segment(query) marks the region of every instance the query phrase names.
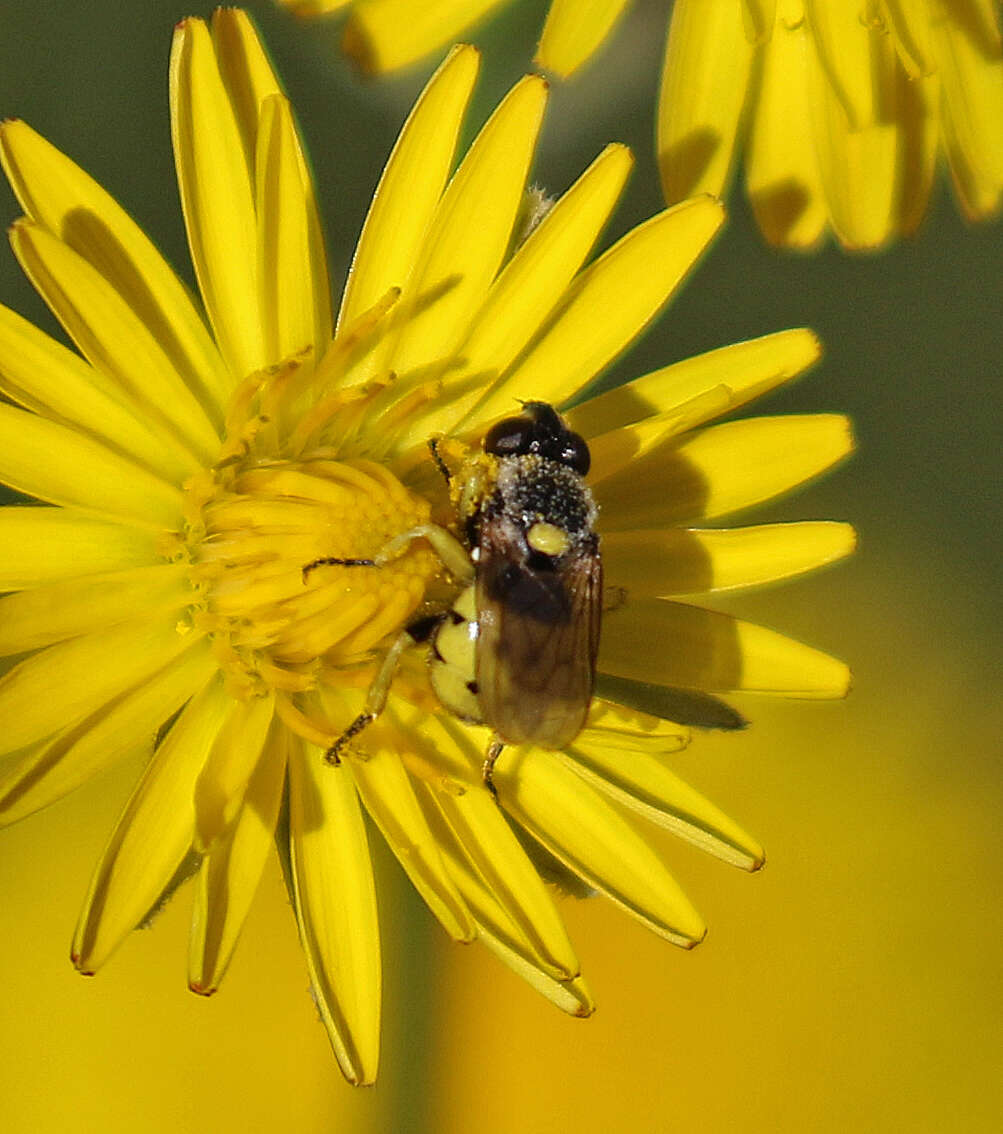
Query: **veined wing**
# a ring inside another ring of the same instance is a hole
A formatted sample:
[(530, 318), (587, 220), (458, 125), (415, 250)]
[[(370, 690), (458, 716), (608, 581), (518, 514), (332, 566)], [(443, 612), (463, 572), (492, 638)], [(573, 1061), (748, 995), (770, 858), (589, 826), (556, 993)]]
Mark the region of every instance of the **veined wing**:
[(487, 521), (482, 527), (476, 586), (478, 625), (476, 682), (484, 719), (502, 739), (511, 744), (531, 743), (558, 750), (571, 742), (583, 727), (593, 694), (602, 602), (602, 569), (597, 537), (591, 536), (581, 548), (551, 562), (528, 552), (518, 527), (501, 517)]

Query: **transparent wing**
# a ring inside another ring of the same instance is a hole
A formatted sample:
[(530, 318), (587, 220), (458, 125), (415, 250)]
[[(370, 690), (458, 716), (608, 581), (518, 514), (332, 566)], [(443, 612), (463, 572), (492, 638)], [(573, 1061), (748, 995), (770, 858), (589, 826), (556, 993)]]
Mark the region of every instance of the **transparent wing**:
[(501, 519), (487, 521), (482, 527), (476, 589), (479, 630), (476, 667), (477, 693), (485, 720), (508, 744), (533, 743), (558, 750), (572, 741), (584, 725), (594, 688), (602, 602), (602, 569), (597, 537), (591, 537), (581, 550), (562, 557), (555, 566), (543, 566), (525, 551), (525, 544), (517, 528)]

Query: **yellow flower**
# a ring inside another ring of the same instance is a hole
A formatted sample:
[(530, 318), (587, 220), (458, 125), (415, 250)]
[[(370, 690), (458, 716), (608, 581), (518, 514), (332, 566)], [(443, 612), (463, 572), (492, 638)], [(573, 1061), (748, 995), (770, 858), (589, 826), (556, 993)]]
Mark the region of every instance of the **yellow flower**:
[[(939, 154), (946, 158), (960, 206), (970, 220), (997, 214), (1003, 197), (1003, 50), (995, 0), (675, 0), (672, 8), (658, 114), (658, 154), (666, 200), (672, 204), (700, 192), (724, 195), (739, 153), (743, 151), (747, 189), (761, 232), (771, 244), (810, 249), (831, 230), (846, 248), (874, 248), (916, 229), (926, 212)], [(430, 0), (415, 15), (412, 0), (354, 0), (344, 34), (344, 48), (366, 70), (380, 72), (403, 66), (447, 44), (498, 5), (498, 0)], [(542, 68), (566, 78), (586, 62), (609, 34), (630, 0), (552, 0), (535, 60)], [(349, 0), (282, 0), (301, 14), (316, 15), (346, 7)]]
[(676, 0), (672, 13), (659, 108), (658, 150), (666, 199), (672, 202), (696, 192), (724, 193), (739, 150), (744, 147), (745, 184), (760, 230), (772, 244), (808, 249), (831, 231), (846, 248), (874, 248), (917, 228), (926, 212), (939, 154), (945, 156), (961, 208), (970, 220), (996, 214), (1003, 198), (1003, 55), (994, 0), (775, 0)]
[(547, 93), (543, 80), (529, 76), (508, 93), (453, 172), (454, 153), (479, 64), (474, 49), (457, 48), (433, 77), (405, 125), (375, 194), (333, 329), (325, 255), (309, 176), (289, 107), (246, 15), (228, 9), (178, 25), (171, 61), (172, 136), (188, 238), (207, 321), (150, 241), (102, 188), (22, 122), (0, 128), (0, 158), (26, 214), (11, 229), (15, 255), (80, 351), (71, 352), (5, 307), (0, 314), (0, 479), (39, 502), (0, 510), (0, 640), (12, 664), (0, 681), (0, 819), (8, 824), (49, 804), (122, 757), (146, 753), (149, 761), (96, 869), (72, 946), (75, 966), (93, 973), (186, 876), (197, 874), (188, 974), (193, 991), (212, 993), (226, 970), (273, 840), (284, 860), (316, 998), (342, 1071), (354, 1083), (374, 1080), (379, 1051), (380, 955), (376, 895), (363, 812), (367, 811), (447, 934), (461, 942), (478, 938), (564, 1010), (587, 1016), (593, 1002), (537, 858), (605, 894), (665, 938), (688, 947), (703, 938), (704, 924), (632, 819), (632, 811), (749, 870), (763, 863), (760, 845), (670, 772), (663, 758), (689, 738), (665, 707), (686, 704), (733, 717), (707, 694), (744, 689), (804, 697), (842, 697), (849, 681), (844, 664), (773, 632), (677, 599), (791, 576), (849, 553), (854, 533), (843, 523), (794, 523), (719, 530), (690, 527), (772, 498), (828, 468), (851, 449), (847, 420), (834, 414), (704, 423), (794, 376), (817, 358), (818, 342), (807, 330), (782, 332), (667, 367), (568, 409), (569, 423), (591, 441), (608, 579), (627, 599), (605, 617), (598, 694), (588, 726), (566, 753), (509, 748), (496, 766), (497, 803), (480, 780), (486, 730), (461, 725), (434, 702), (421, 650), (405, 654), (385, 712), (333, 768), (322, 754), (358, 712), (386, 647), (426, 602), (448, 602), (458, 588), (422, 540), (384, 569), (323, 568), (304, 581), (302, 567), (320, 556), (367, 557), (429, 517), (449, 524), (452, 510), (425, 443), (439, 434), (446, 452), (465, 452), (522, 396), (566, 406), (655, 316), (722, 223), (721, 206), (704, 196), (656, 215), (583, 267), (625, 183), (632, 160), (623, 146), (609, 146), (521, 242), (513, 240)]

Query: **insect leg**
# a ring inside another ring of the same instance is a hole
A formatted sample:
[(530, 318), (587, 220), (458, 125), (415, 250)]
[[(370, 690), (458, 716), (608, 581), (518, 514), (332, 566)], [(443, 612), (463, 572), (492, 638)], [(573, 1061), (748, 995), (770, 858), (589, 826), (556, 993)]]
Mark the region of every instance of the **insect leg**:
[(378, 717), (385, 707), (391, 684), (403, 651), (417, 640), (405, 629), (397, 638), (384, 657), (379, 670), (367, 693), (365, 708), (325, 752), (325, 760), (335, 766), (339, 765), (341, 755), (350, 741)]
[(304, 565), (301, 570), (304, 584), (312, 571), (320, 566), (371, 567), (383, 567), (399, 556), (409, 543), (416, 539), (426, 539), (451, 574), (458, 582), (468, 585), (473, 581), (474, 567), (467, 550), (461, 542), (447, 530), (432, 524), (424, 524), (408, 530), (395, 537), (383, 546), (375, 558), (355, 558), (321, 557)]
[(371, 559), (353, 558), (321, 557), (301, 567), (302, 579), (305, 584), (309, 574), (318, 567), (328, 565), (351, 566), (376, 566), (375, 561)]
[(471, 560), (469, 552), (459, 540), (443, 527), (425, 523), (402, 533), (390, 541), (381, 550), (373, 563), (377, 566), (383, 566), (397, 557), (410, 541), (417, 539), (426, 539), (448, 570), (458, 582), (468, 585), (474, 580), (474, 565)]
[(452, 480), (452, 474), (442, 457), (439, 451), (440, 438), (433, 437), (428, 439), (428, 446), (432, 459), (440, 473), (445, 480), (448, 487)]
[(505, 746), (504, 742), (499, 737), (493, 736), (487, 750), (482, 771), (483, 782), (497, 801), (498, 795), (497, 790), (493, 782), (494, 767)]

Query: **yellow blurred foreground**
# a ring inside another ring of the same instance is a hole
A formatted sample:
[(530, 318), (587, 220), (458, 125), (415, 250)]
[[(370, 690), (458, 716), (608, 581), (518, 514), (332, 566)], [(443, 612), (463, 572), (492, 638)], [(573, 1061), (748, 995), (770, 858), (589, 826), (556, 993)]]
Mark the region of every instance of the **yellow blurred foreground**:
[(135, 774), (129, 766), (2, 836), (0, 938), (5, 943), (0, 1035), (0, 1126), (9, 1134), (46, 1132), (411, 1131), (424, 1121), (437, 1134), (694, 1130), (699, 1132), (986, 1131), (998, 1129), (1001, 1020), (998, 823), (1000, 708), (985, 628), (966, 623), (965, 607), (912, 571), (912, 557), (878, 566), (865, 552), (854, 565), (804, 584), (798, 605), (777, 592), (742, 598), (742, 612), (838, 650), (853, 661), (857, 688), (843, 706), (745, 700), (741, 707), (755, 722), (743, 736), (703, 737), (674, 759), (680, 772), (765, 841), (770, 862), (751, 878), (666, 838), (666, 853), (712, 926), (707, 941), (689, 955), (673, 949), (598, 900), (566, 911), (600, 1010), (588, 1022), (565, 1018), (482, 951), (448, 945), (423, 910), (396, 917), (399, 878), (386, 878), (383, 918), (388, 974), (385, 1059), (377, 1088), (355, 1091), (342, 1081), (306, 992), (307, 976), (277, 868), (270, 869), (231, 973), (218, 996), (202, 1001), (183, 987), (190, 896), (183, 891), (150, 931), (136, 933), (100, 976), (84, 980), (66, 958), (73, 923), (90, 871)]

